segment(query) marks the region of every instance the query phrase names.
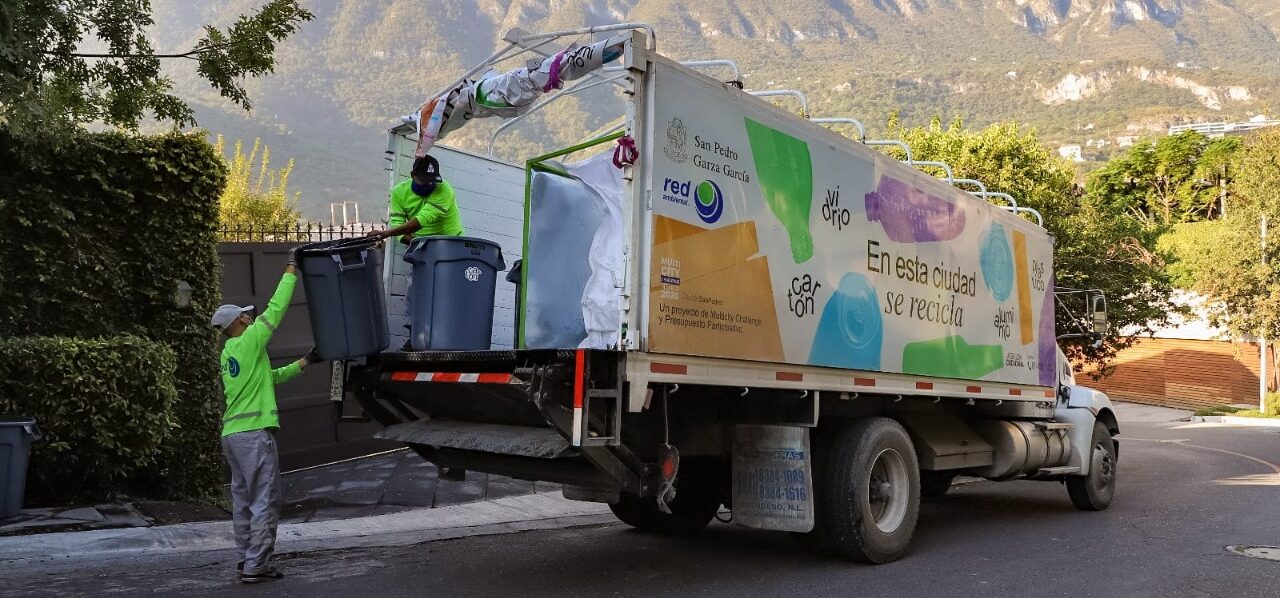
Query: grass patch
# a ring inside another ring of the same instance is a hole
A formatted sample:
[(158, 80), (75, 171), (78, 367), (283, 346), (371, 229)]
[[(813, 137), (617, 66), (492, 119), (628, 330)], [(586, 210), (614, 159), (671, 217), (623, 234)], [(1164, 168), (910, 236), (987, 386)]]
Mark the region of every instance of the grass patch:
[(1224, 405), (1219, 405), (1198, 410), (1193, 414), (1196, 416), (1222, 416), (1229, 415), (1235, 417), (1265, 418), (1274, 419), (1280, 419), (1280, 415), (1267, 413), (1264, 413), (1256, 409), (1247, 409)]
[(1233, 415), (1246, 410), (1246, 409), (1225, 405), (1219, 405), (1197, 410), (1194, 414), (1196, 416), (1210, 416)]

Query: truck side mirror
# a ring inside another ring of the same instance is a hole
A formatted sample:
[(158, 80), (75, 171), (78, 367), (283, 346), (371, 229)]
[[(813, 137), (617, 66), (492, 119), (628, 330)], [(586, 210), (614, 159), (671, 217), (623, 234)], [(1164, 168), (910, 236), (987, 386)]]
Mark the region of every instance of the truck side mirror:
[(1095, 334), (1104, 335), (1108, 333), (1109, 329), (1109, 325), (1106, 307), (1105, 300), (1102, 296), (1095, 296), (1092, 300), (1093, 322), (1093, 329)]

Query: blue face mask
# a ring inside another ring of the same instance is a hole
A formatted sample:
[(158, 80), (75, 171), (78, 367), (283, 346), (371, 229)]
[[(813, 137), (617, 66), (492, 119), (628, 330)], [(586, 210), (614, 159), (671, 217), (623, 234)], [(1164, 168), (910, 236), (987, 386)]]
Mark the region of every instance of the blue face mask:
[(428, 197), (434, 190), (437, 184), (433, 183), (429, 183), (425, 185), (421, 185), (415, 181), (411, 181), (411, 190), (416, 194), (423, 197)]

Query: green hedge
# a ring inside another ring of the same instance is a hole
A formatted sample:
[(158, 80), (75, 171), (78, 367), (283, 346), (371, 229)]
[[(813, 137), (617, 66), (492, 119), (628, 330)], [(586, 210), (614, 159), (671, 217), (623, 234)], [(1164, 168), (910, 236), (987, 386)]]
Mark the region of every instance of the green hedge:
[(172, 410), (177, 397), (174, 381), (176, 362), (174, 352), (165, 344), (127, 335), (101, 339), (78, 339), (54, 337), (24, 337), (0, 339), (0, 413), (36, 417), (45, 439), (32, 446), (28, 488), (30, 502), (66, 502), (70, 500), (102, 500), (124, 490), (140, 471), (155, 466), (162, 447), (172, 434)]
[[(203, 135), (170, 134), (148, 137), (117, 133), (81, 133), (70, 144), (11, 138), (0, 135), (0, 239), (0, 334), (1, 338), (33, 335), (91, 338), (131, 334), (162, 342), (175, 351), (177, 400), (173, 412), (179, 429), (148, 468), (132, 482), (149, 496), (179, 498), (213, 495), (223, 479), (218, 437), (223, 402), (217, 369), (216, 335), (207, 324), (220, 296), (216, 236), (219, 195), (225, 181), (225, 165)], [(180, 280), (193, 288), (190, 306), (175, 306), (174, 295)]]

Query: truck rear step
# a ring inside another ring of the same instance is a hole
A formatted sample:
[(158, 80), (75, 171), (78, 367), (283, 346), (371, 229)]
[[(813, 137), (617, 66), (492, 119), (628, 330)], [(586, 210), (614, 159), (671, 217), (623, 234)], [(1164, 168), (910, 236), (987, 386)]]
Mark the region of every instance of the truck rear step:
[(375, 437), (407, 443), (473, 451), (548, 459), (577, 456), (579, 452), (571, 446), (564, 436), (549, 428), (543, 428), (457, 421), (420, 420), (390, 426), (377, 433)]

